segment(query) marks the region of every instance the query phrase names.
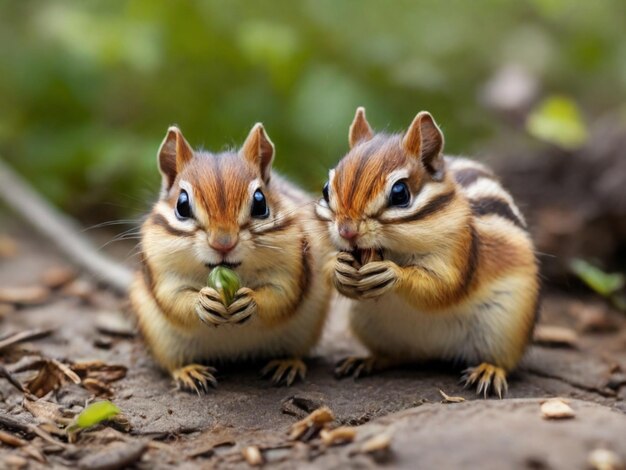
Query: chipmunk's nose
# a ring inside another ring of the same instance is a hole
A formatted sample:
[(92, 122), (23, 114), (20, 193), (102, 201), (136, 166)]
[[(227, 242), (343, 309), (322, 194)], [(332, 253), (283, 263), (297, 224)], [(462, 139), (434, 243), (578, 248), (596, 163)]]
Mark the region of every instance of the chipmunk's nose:
[(225, 255), (234, 249), (238, 242), (238, 236), (230, 233), (218, 232), (219, 233), (212, 234), (209, 239), (209, 246), (215, 250)]
[(357, 238), (359, 234), (356, 225), (352, 222), (343, 222), (338, 225), (338, 231), (341, 237), (350, 242), (354, 242)]

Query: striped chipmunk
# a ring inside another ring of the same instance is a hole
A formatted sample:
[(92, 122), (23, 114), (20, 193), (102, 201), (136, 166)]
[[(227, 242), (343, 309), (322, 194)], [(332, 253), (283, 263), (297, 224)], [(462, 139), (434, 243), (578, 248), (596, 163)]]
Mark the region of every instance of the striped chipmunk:
[[(192, 149), (178, 128), (170, 127), (158, 153), (158, 164), (162, 178), (161, 195), (141, 228), (142, 270), (135, 276), (130, 295), (133, 308), (138, 318), (139, 327), (156, 361), (171, 374), (179, 388), (198, 393), (216, 385), (214, 365), (224, 361), (271, 359), (262, 373), (273, 373), (273, 382), (291, 384), (297, 377), (304, 378), (306, 367), (302, 358), (318, 340), (325, 320), (332, 287), (322, 275), (321, 267), (331, 259), (331, 249), (319, 238), (306, 235), (326, 229), (314, 216), (315, 200), (271, 171), (274, 147), (261, 124), (255, 124), (240, 151), (215, 154)], [(233, 301), (227, 307), (217, 291), (207, 285), (207, 276), (211, 269), (219, 265), (233, 269), (240, 276), (242, 286), (236, 293)]]
[(472, 160), (443, 156), (444, 137), (430, 114), (420, 111), (404, 134), (374, 134), (366, 119), (364, 108), (358, 108), (349, 131), (350, 151), (331, 172), (316, 210), (318, 217), (327, 224), (330, 239), (338, 251), (325, 270), (339, 292), (353, 300), (350, 307), (350, 324), (355, 335), (370, 351), (371, 357), (343, 359), (336, 367), (336, 376), (360, 375), (398, 365), (429, 360), (443, 360), (467, 366), (462, 379), (467, 386), (477, 386), (477, 393), (503, 395), (507, 390), (507, 376), (518, 364), (530, 339), (538, 310), (539, 279), (533, 245), (522, 214), (489, 168)]

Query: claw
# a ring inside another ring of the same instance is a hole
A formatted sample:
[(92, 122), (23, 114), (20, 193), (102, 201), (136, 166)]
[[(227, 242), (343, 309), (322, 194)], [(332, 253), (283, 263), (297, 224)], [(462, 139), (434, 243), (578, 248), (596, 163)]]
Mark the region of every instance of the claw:
[(261, 376), (264, 377), (269, 375), (274, 370), (271, 380), (273, 384), (277, 386), (281, 384), (281, 382), (290, 387), (298, 377), (302, 380), (305, 380), (307, 368), (305, 363), (300, 358), (294, 358), (290, 359), (279, 359), (270, 361), (261, 371)]
[(335, 378), (344, 378), (350, 376), (356, 379), (362, 376), (371, 374), (377, 361), (375, 357), (358, 357), (350, 356), (339, 361), (336, 365), (334, 371)]
[(172, 376), (177, 384), (177, 388), (185, 391), (194, 392), (200, 395), (203, 393), (208, 393), (209, 387), (216, 388), (217, 386), (217, 381), (213, 375), (216, 371), (216, 369), (212, 367), (195, 364), (191, 364), (172, 371)]
[(483, 363), (478, 366), (466, 369), (461, 377), (461, 381), (464, 382), (464, 388), (475, 385), (477, 385), (476, 393), (486, 398), (490, 393), (494, 393), (501, 399), (504, 394), (508, 391), (508, 387), (505, 370), (500, 367), (487, 363)]

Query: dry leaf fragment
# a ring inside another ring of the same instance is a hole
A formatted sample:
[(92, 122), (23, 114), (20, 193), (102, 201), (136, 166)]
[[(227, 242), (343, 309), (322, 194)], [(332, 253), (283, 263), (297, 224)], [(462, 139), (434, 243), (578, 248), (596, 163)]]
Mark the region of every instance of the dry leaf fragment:
[(439, 392), (442, 397), (443, 398), (442, 403), (457, 403), (464, 402), (465, 398), (458, 396), (450, 396), (446, 394), (443, 390), (439, 389)]
[(41, 286), (14, 286), (12, 287), (6, 287), (0, 288), (0, 302), (21, 305), (36, 305), (44, 303), (48, 299), (50, 292), (48, 288)]
[(109, 398), (114, 395), (112, 389), (104, 383), (96, 379), (90, 378), (85, 378), (82, 382), (83, 387), (95, 395), (101, 397)]
[(261, 466), (264, 462), (262, 454), (258, 446), (248, 446), (243, 449), (243, 455), (247, 463), (251, 466)]
[(41, 280), (42, 284), (50, 289), (57, 289), (67, 284), (75, 279), (77, 274), (73, 269), (65, 266), (56, 266), (48, 269), (41, 274)]
[(322, 428), (324, 424), (332, 422), (335, 418), (333, 413), (326, 405), (314, 411), (303, 419), (293, 424), (290, 431), (289, 438), (292, 440), (300, 439), (304, 440), (308, 440), (315, 436)]
[(108, 364), (99, 360), (74, 363), (71, 367), (71, 369), (84, 379), (93, 379), (106, 384), (112, 382), (119, 380), (125, 377), (127, 372), (127, 367), (116, 364)]
[(25, 383), (26, 387), (31, 393), (40, 398), (53, 390), (57, 389), (68, 379), (77, 384), (80, 384), (81, 380), (69, 367), (62, 363), (53, 359), (44, 359), (29, 366), (29, 369), (40, 367), (38, 373), (32, 378)]
[(341, 426), (334, 429), (322, 429), (320, 433), (320, 437), (323, 443), (328, 446), (337, 445), (351, 442), (355, 439), (356, 435), (356, 428), (348, 426)]
[(0, 351), (11, 346), (18, 343), (36, 339), (42, 338), (50, 334), (53, 331), (49, 329), (34, 329), (30, 330), (27, 330), (9, 335), (0, 341)]
[(576, 415), (574, 411), (566, 402), (559, 398), (555, 398), (545, 401), (541, 406), (541, 411), (544, 419), (567, 419), (572, 418)]
[(535, 329), (533, 339), (534, 343), (545, 346), (558, 347), (564, 347), (577, 348), (578, 336), (574, 330), (567, 328), (557, 326), (545, 325), (538, 325)]
[(610, 450), (601, 448), (593, 450), (589, 455), (588, 460), (589, 466), (595, 470), (623, 470), (625, 467), (623, 460), (614, 452)]
[(43, 400), (31, 400), (25, 399), (23, 402), (23, 407), (33, 415), (37, 419), (39, 423), (48, 422), (64, 426), (66, 426), (72, 421), (71, 417), (64, 414), (61, 406), (54, 403)]
[(378, 435), (374, 436), (363, 443), (359, 450), (362, 453), (369, 454), (378, 462), (382, 462), (388, 459), (390, 454), (392, 437), (389, 431)]

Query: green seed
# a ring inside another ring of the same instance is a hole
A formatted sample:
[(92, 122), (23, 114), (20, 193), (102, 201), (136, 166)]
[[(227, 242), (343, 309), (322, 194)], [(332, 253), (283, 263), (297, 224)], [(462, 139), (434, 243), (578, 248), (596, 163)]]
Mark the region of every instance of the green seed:
[(75, 423), (78, 427), (84, 429), (95, 425), (103, 421), (111, 418), (118, 414), (120, 410), (116, 405), (109, 401), (106, 400), (93, 403), (84, 409), (77, 417)]
[(232, 302), (236, 293), (240, 287), (240, 280), (237, 274), (232, 270), (223, 266), (216, 266), (209, 274), (207, 281), (208, 286), (218, 291), (222, 297), (225, 305), (229, 306)]

